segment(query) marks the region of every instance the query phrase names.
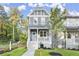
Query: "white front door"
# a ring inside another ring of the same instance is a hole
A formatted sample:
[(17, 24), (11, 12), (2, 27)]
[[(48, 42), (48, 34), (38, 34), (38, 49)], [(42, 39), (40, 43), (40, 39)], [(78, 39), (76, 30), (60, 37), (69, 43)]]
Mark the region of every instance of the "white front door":
[(32, 31), (31, 34), (31, 41), (36, 41), (37, 39), (37, 32), (36, 31)]
[(37, 49), (38, 48), (37, 39), (37, 31), (31, 31), (30, 43), (31, 48)]

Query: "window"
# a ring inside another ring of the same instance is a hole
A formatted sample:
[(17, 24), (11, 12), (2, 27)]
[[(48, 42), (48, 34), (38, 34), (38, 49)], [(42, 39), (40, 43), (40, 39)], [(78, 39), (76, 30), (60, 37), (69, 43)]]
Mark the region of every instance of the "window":
[(75, 38), (79, 38), (79, 34), (77, 33), (75, 33)]
[(33, 20), (33, 24), (36, 25), (38, 24), (38, 18), (34, 18)]
[(44, 31), (44, 37), (46, 37), (46, 31)]
[(41, 32), (40, 30), (40, 37), (46, 37), (47, 35), (47, 31), (42, 30)]
[(42, 10), (42, 15), (49, 15), (45, 12), (47, 11)]
[(41, 30), (40, 32), (40, 37), (44, 36), (43, 35), (43, 32)]
[(66, 38), (71, 38), (71, 34), (69, 33), (68, 32), (68, 37)]
[(41, 15), (41, 13), (39, 9), (38, 11), (38, 15)]
[(45, 25), (45, 18), (41, 18), (41, 24), (44, 25)]

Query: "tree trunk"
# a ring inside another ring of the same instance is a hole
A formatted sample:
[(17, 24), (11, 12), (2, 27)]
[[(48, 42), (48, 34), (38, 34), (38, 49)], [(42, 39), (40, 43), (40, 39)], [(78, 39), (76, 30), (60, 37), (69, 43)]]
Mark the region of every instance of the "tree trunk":
[(10, 40), (9, 46), (9, 50), (12, 50), (12, 42)]
[(13, 42), (14, 40), (14, 21), (13, 23)]
[(54, 32), (54, 48), (57, 48), (58, 42), (57, 36), (57, 32)]
[(66, 48), (66, 41), (67, 35), (67, 31), (65, 31), (64, 35), (65, 43), (65, 47), (63, 48)]

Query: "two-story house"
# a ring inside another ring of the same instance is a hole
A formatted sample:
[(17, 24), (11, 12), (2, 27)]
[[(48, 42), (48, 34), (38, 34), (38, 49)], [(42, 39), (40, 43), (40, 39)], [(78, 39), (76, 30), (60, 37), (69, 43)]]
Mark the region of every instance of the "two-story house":
[(28, 47), (33, 47), (37, 49), (37, 48), (44, 47), (50, 48), (52, 44), (51, 38), (53, 37), (49, 34), (51, 33), (49, 29), (50, 29), (49, 22), (50, 18), (49, 20), (49, 14), (46, 10), (41, 7), (37, 7), (29, 13), (28, 17), (29, 21), (28, 32), (28, 38), (27, 47), (30, 48)]

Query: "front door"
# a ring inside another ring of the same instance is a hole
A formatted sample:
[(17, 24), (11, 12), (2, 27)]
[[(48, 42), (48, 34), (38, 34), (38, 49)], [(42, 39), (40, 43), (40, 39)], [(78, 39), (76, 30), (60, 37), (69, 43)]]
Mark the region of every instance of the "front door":
[(31, 34), (31, 41), (36, 41), (37, 39), (37, 32), (36, 31), (32, 31)]
[(38, 48), (37, 39), (37, 30), (31, 30), (31, 31), (30, 35), (31, 33), (30, 39), (30, 43), (32, 48), (37, 49)]

